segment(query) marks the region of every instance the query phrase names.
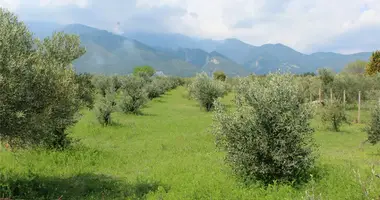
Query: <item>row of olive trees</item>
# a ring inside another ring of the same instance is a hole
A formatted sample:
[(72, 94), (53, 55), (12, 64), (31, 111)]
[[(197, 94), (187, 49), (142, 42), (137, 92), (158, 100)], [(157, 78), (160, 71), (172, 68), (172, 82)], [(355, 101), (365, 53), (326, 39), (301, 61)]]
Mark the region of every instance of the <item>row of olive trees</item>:
[(141, 114), (141, 108), (151, 99), (159, 97), (168, 91), (177, 87), (178, 86), (183, 84), (183, 82), (180, 78), (172, 77), (153, 77), (154, 69), (148, 66), (135, 68), (133, 75), (121, 76), (95, 76), (93, 79), (93, 83), (96, 89), (96, 98), (97, 100), (94, 107), (98, 121), (103, 125), (108, 125), (112, 124), (111, 115), (114, 111), (119, 111), (124, 113)]
[(34, 145), (40, 145), (52, 148), (64, 148), (71, 142), (67, 135), (67, 128), (75, 123), (78, 119), (77, 114), (80, 107), (85, 101), (87, 93), (80, 90), (84, 83), (75, 73), (70, 65), (76, 59), (85, 53), (85, 49), (81, 47), (79, 37), (62, 33), (55, 33), (51, 36), (41, 41), (33, 38), (31, 33), (27, 28), (24, 23), (20, 22), (16, 16), (7, 10), (0, 9), (0, 89), (1, 93), (0, 98), (0, 140), (5, 140), (11, 145), (27, 146)]

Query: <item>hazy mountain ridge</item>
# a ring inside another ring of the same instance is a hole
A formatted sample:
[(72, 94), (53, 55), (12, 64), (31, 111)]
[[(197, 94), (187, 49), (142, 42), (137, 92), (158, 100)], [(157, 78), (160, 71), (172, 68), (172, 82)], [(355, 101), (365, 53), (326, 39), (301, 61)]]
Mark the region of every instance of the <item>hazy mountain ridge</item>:
[(39, 37), (45, 37), (54, 31), (62, 31), (79, 35), (83, 44), (87, 49), (87, 53), (74, 63), (77, 71), (82, 72), (102, 73), (109, 74), (118, 73), (123, 74), (131, 72), (134, 66), (139, 65), (150, 65), (168, 75), (191, 76), (198, 72), (204, 71), (211, 73), (216, 70), (223, 70), (229, 75), (246, 75), (250, 73), (264, 74), (279, 69), (284, 69), (296, 73), (312, 72), (321, 67), (328, 67), (332, 68), (336, 71), (340, 71), (347, 63), (357, 60), (368, 60), (371, 55), (370, 51), (355, 54), (347, 55), (329, 52), (318, 52), (311, 54), (304, 54), (282, 44), (267, 44), (260, 46), (251, 45), (234, 38), (223, 40), (199, 39), (186, 36), (179, 34), (132, 32), (121, 35), (114, 34), (107, 31), (94, 28), (79, 24), (63, 25), (45, 24), (41, 22), (34, 22), (32, 23), (27, 23), (31, 30)]

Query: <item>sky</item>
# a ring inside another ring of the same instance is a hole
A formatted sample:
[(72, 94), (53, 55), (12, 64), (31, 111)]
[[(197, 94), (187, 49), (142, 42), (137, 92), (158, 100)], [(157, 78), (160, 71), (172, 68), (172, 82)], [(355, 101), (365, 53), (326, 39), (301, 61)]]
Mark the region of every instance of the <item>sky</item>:
[(236, 38), (256, 46), (268, 43), (281, 43), (304, 53), (310, 53), (318, 51), (327, 51), (343, 53), (354, 53), (364, 51), (373, 51), (380, 48), (380, 0), (88, 0), (0, 0), (0, 5), (16, 13), (23, 21), (45, 21), (63, 24), (79, 23), (121, 34), (128, 31), (139, 31), (180, 33), (188, 36), (213, 39)]

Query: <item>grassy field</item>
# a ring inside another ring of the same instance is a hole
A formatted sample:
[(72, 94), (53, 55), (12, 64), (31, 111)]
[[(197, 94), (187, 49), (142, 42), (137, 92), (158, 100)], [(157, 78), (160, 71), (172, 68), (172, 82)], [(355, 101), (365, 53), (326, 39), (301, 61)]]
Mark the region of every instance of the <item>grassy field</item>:
[[(212, 114), (201, 111), (197, 103), (184, 97), (185, 89), (179, 88), (151, 102), (143, 110), (144, 115), (138, 116), (115, 113), (113, 117), (115, 125), (108, 127), (103, 127), (98, 124), (93, 113), (84, 110), (82, 119), (71, 131), (71, 135), (80, 141), (73, 149), (62, 152), (37, 151), (22, 151), (10, 152), (0, 146), (0, 197), (10, 197), (9, 190), (22, 199), (112, 199), (260, 199), (300, 199), (305, 198), (318, 199), (320, 194), (323, 199), (365, 199), (365, 189), (378, 188), (369, 191), (373, 198), (380, 195), (380, 179), (374, 178), (372, 185), (366, 181), (372, 166), (380, 175), (380, 146), (360, 145), (366, 138), (363, 124), (344, 125), (340, 133), (331, 132), (322, 126), (317, 118), (313, 120), (312, 125), (316, 129), (315, 138), (319, 146), (318, 173), (314, 175), (314, 180), (303, 186), (298, 187), (276, 184), (265, 188), (259, 185), (245, 186), (231, 174), (230, 168), (224, 163), (224, 153), (218, 150), (214, 143), (214, 137), (210, 132), (212, 121)], [(363, 123), (369, 120), (368, 111), (362, 114)], [(358, 170), (362, 181), (362, 185), (353, 170)], [(224, 103), (231, 103), (232, 95), (224, 99)], [(356, 111), (349, 111), (352, 118), (356, 115)]]

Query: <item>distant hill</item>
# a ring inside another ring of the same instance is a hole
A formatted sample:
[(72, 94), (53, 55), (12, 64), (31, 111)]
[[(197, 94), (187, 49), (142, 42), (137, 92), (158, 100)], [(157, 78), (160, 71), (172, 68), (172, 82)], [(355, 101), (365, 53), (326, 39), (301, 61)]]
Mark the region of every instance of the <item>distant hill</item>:
[[(371, 55), (371, 52), (365, 52), (356, 54), (346, 55), (336, 53), (322, 52), (318, 52), (310, 55), (302, 53), (282, 44), (267, 44), (260, 46), (254, 46), (236, 39), (232, 38), (224, 40), (197, 39), (184, 36), (181, 37), (176, 34), (176, 40), (172, 41), (168, 40), (172, 34), (162, 34), (146, 33), (144, 34), (133, 34), (128, 36), (134, 39), (142, 42), (148, 45), (152, 45), (156, 47), (165, 48), (177, 48), (172, 42), (176, 42), (182, 48), (198, 48), (208, 52), (216, 51), (217, 52), (245, 67), (246, 70), (259, 74), (263, 74), (280, 69), (290, 70), (292, 72), (296, 73), (313, 72), (322, 67), (329, 67), (336, 71), (340, 71), (347, 63), (357, 60), (368, 60)], [(150, 41), (156, 41), (153, 43)]]
[(86, 72), (112, 74), (116, 73), (121, 74), (130, 73), (135, 65), (150, 65), (168, 75), (191, 76), (198, 72), (204, 71), (210, 73), (216, 70), (224, 70), (229, 76), (240, 75), (246, 75), (250, 73), (263, 74), (280, 69), (288, 70), (295, 73), (314, 72), (321, 67), (330, 67), (335, 71), (339, 71), (348, 63), (357, 60), (368, 60), (371, 55), (371, 52), (366, 52), (348, 55), (329, 52), (319, 52), (308, 55), (302, 53), (282, 44), (267, 44), (260, 46), (254, 46), (234, 38), (223, 40), (199, 39), (177, 34), (138, 32), (129, 32), (122, 35), (117, 35), (107, 31), (94, 28), (79, 24), (73, 24), (64, 26), (52, 23), (36, 22), (27, 22), (28, 27), (34, 32), (36, 37), (42, 38), (48, 36), (54, 31), (62, 31), (79, 35), (83, 44), (87, 49), (87, 53), (75, 62), (74, 64), (78, 72)]
[[(131, 72), (135, 66), (142, 65), (148, 65), (153, 66), (156, 70), (161, 71), (165, 74), (169, 75), (188, 76), (192, 76), (199, 72), (204, 71), (210, 73), (215, 70), (219, 69), (223, 70), (229, 75), (247, 75), (248, 73), (243, 67), (224, 57), (216, 53), (208, 53), (199, 49), (193, 49), (165, 50), (162, 48), (154, 48), (132, 39), (103, 30), (98, 29), (79, 24), (73, 24), (65, 26), (51, 26), (50, 32), (61, 31), (67, 33), (79, 35), (82, 43), (86, 47), (87, 53), (73, 63), (78, 72), (84, 72), (108, 74), (126, 74)], [(41, 34), (41, 30), (35, 27), (30, 29), (36, 31), (36, 37), (42, 38), (48, 36), (46, 28)], [(33, 27), (35, 23), (28, 26)], [(41, 27), (39, 23), (37, 27)]]

